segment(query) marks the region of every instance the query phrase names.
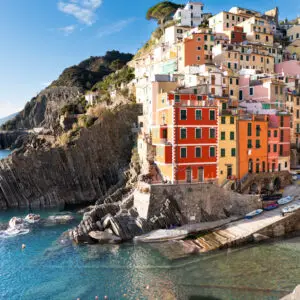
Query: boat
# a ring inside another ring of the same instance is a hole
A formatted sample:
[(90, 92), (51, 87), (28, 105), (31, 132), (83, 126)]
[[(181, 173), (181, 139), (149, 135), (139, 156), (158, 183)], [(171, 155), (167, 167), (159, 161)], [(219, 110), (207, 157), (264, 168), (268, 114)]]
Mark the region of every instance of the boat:
[(262, 201), (267, 201), (278, 200), (282, 198), (282, 194), (274, 194), (270, 195), (263, 195), (262, 197)]
[(283, 216), (287, 213), (291, 213), (296, 211), (296, 210), (300, 209), (300, 204), (292, 204), (294, 205), (290, 205), (286, 207), (284, 207), (281, 211)]
[(281, 205), (287, 204), (294, 200), (294, 197), (292, 196), (286, 196), (288, 197), (284, 197), (278, 200), (277, 202), (280, 206)]
[(258, 209), (256, 210), (251, 212), (245, 215), (246, 220), (247, 219), (251, 219), (256, 216), (261, 214), (263, 211), (263, 209)]
[(274, 204), (271, 204), (264, 208), (265, 211), (269, 211), (277, 208), (280, 206), (276, 203), (272, 203)]

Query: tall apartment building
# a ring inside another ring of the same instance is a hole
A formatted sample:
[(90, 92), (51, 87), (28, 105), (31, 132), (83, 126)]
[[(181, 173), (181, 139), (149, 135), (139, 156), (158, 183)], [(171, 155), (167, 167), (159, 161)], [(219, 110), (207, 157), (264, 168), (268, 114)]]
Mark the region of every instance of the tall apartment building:
[(179, 8), (176, 12), (173, 18), (175, 20), (176, 20), (179, 26), (185, 26), (196, 27), (200, 25), (202, 23), (203, 19), (203, 14), (204, 4), (200, 2), (188, 2), (185, 6), (184, 8)]
[(218, 101), (213, 99), (209, 99), (207, 95), (198, 94), (196, 86), (194, 89), (184, 89), (168, 93), (163, 93), (159, 95), (157, 104), (158, 116), (158, 122), (152, 126), (152, 138), (156, 151), (155, 161), (165, 179), (173, 183), (198, 182), (216, 181), (217, 177), (218, 121)]

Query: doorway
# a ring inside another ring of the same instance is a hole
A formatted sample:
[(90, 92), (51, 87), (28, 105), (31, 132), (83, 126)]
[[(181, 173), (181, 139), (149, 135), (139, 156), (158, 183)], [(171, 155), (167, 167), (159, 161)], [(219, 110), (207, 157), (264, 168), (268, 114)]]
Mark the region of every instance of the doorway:
[(186, 170), (186, 177), (187, 183), (191, 183), (192, 181), (192, 171), (190, 167), (189, 166)]
[(204, 169), (205, 168), (201, 167), (199, 168), (198, 169), (198, 181), (200, 182), (204, 182)]

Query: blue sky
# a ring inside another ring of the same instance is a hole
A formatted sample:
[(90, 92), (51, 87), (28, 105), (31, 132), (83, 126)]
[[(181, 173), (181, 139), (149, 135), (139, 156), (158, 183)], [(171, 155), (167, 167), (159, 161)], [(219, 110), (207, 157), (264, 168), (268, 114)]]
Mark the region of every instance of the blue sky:
[[(157, 0), (0, 0), (0, 38), (1, 42), (0, 59), (0, 118), (24, 108), (24, 104), (52, 81), (57, 78), (64, 68), (74, 65), (91, 56), (103, 55), (108, 50), (116, 49), (121, 51), (134, 53), (148, 38), (155, 27), (155, 23), (145, 20), (145, 14), (148, 8), (157, 3)], [(287, 17), (294, 18), (300, 11), (298, 0), (290, 0), (266, 1), (256, 0), (232, 1), (209, 0), (205, 5), (205, 11), (214, 13), (229, 9), (233, 6), (247, 7), (262, 11), (278, 6), (281, 18)], [(176, 3), (186, 3), (180, 0)]]

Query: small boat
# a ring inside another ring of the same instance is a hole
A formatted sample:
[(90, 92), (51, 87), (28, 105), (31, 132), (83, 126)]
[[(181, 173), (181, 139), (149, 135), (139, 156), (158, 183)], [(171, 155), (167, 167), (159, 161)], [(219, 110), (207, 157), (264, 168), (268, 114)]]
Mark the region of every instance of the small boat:
[(261, 214), (263, 211), (263, 209), (258, 209), (256, 210), (251, 212), (245, 215), (246, 220), (247, 219), (251, 219), (256, 216)]
[(269, 211), (277, 208), (280, 206), (276, 203), (272, 203), (274, 204), (271, 204), (264, 208), (265, 211)]
[(274, 194), (270, 195), (263, 195), (262, 197), (262, 201), (265, 201), (278, 200), (282, 198), (282, 194)]
[(294, 205), (290, 205), (286, 207), (284, 207), (281, 211), (283, 216), (287, 213), (291, 213), (296, 211), (296, 210), (300, 209), (300, 204), (292, 204)]
[(278, 200), (277, 202), (280, 206), (281, 205), (287, 204), (294, 200), (294, 197), (292, 196), (286, 196), (288, 197), (284, 197)]

